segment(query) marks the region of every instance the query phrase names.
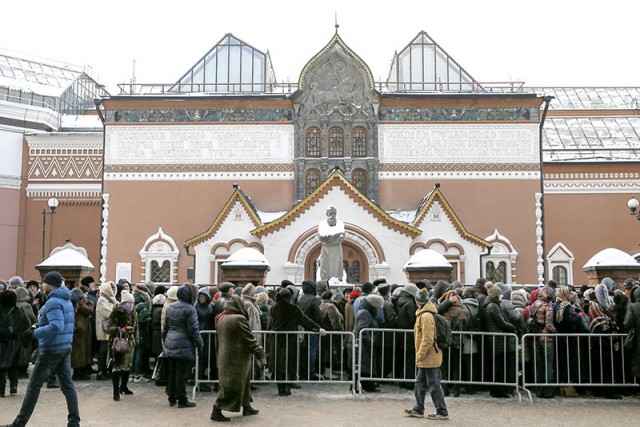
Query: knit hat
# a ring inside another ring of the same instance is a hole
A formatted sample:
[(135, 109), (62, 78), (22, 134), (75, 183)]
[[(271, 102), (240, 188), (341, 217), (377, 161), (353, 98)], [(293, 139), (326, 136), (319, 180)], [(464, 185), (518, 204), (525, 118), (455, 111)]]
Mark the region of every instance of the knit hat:
[(85, 286), (89, 286), (91, 283), (95, 283), (95, 281), (93, 277), (91, 276), (87, 276), (82, 279), (81, 279), (80, 283)]
[(495, 300), (500, 298), (501, 295), (503, 295), (502, 290), (497, 286), (490, 282), (485, 283), (485, 288), (487, 292), (488, 297)]
[(235, 287), (233, 290), (233, 294), (238, 295), (236, 296), (241, 296), (242, 294), (243, 288), (239, 287)]
[(135, 302), (133, 295), (128, 291), (124, 290), (121, 294), (121, 298), (120, 300), (123, 304), (127, 302), (134, 304)]
[(179, 287), (180, 286), (172, 286), (168, 289), (167, 294), (167, 298), (168, 300), (177, 301), (177, 295)]
[(219, 287), (219, 289), (222, 294), (226, 294), (230, 288), (235, 288), (235, 286), (233, 283), (227, 282), (223, 282)]
[(324, 300), (331, 300), (333, 293), (330, 291), (326, 291), (321, 295), (321, 299)]
[(59, 287), (63, 285), (64, 280), (60, 273), (56, 271), (52, 271), (52, 272), (47, 273), (42, 280), (44, 284), (45, 283), (55, 287)]
[(290, 290), (285, 287), (278, 291), (277, 295), (276, 296), (276, 302), (288, 302), (291, 300), (292, 294)]
[(9, 286), (16, 287), (22, 287), (24, 286), (24, 282), (22, 278), (18, 276), (15, 276), (10, 279), (9, 280)]
[(25, 288), (20, 287), (15, 290), (18, 302), (29, 301), (31, 296), (28, 290)]
[(419, 305), (423, 305), (427, 303), (428, 299), (428, 292), (426, 288), (421, 288), (420, 291), (415, 294), (416, 303)]
[(384, 300), (381, 296), (374, 294), (370, 294), (365, 297), (365, 298), (374, 308), (378, 309), (382, 309), (384, 305)]
[[(595, 296), (597, 301), (604, 309), (608, 310), (612, 307), (613, 303), (609, 295), (608, 290), (606, 284), (602, 283), (595, 286)], [(604, 278), (603, 281), (604, 283)]]
[(248, 296), (250, 297), (254, 295), (256, 291), (256, 287), (253, 284), (249, 283), (242, 289), (241, 294), (243, 296)]
[(81, 300), (84, 296), (84, 294), (81, 288), (74, 288), (71, 292), (71, 301), (74, 302)]
[(404, 292), (406, 292), (410, 294), (415, 297), (418, 292), (418, 289), (416, 285), (412, 283), (408, 283), (404, 286), (403, 291)]

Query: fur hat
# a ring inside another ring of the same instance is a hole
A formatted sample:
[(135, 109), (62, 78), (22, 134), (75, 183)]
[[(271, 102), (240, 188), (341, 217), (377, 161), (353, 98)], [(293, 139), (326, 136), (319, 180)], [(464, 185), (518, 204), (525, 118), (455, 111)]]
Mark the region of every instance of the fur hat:
[(604, 309), (608, 310), (612, 307), (613, 303), (609, 295), (607, 287), (604, 283), (605, 278), (601, 284), (596, 285), (595, 290), (595, 296), (597, 301)]
[(255, 292), (256, 292), (256, 288), (253, 284), (249, 283), (246, 285), (245, 285), (241, 292), (241, 295), (250, 297), (254, 296)]
[(418, 289), (416, 285), (412, 283), (408, 283), (403, 287), (402, 291), (408, 293), (414, 297), (414, 299), (418, 292)]
[(136, 290), (140, 292), (143, 292), (150, 295), (150, 293), (149, 289), (146, 285), (141, 283), (142, 284), (136, 284), (134, 290)]
[(374, 294), (370, 294), (365, 297), (365, 298), (374, 308), (378, 309), (382, 309), (384, 305), (384, 300), (381, 296)]
[(71, 292), (71, 301), (74, 302), (81, 300), (84, 296), (84, 294), (81, 288), (74, 288)]
[(525, 308), (527, 305), (527, 301), (528, 303), (529, 296), (525, 289), (519, 289), (512, 291), (510, 296), (510, 300), (514, 306), (520, 308)]
[(17, 301), (20, 302), (26, 301), (30, 301), (31, 297), (31, 296), (29, 292), (26, 288), (19, 287), (15, 291), (17, 297)]
[(264, 304), (268, 303), (269, 299), (269, 297), (267, 293), (265, 292), (261, 292), (256, 295), (256, 303), (263, 304)]
[(235, 288), (235, 286), (233, 283), (227, 282), (222, 282), (224, 283), (220, 284), (219, 289), (222, 294), (226, 294), (230, 288)]
[(42, 280), (44, 284), (45, 283), (55, 287), (59, 287), (63, 285), (64, 280), (60, 273), (56, 271), (52, 271), (52, 272), (47, 273)]
[(266, 287), (262, 286), (257, 286), (256, 289), (256, 294), (267, 293), (268, 293), (268, 291)]
[(428, 292), (426, 288), (421, 288), (415, 295), (416, 303), (419, 305), (423, 305), (427, 303), (428, 299)]
[(153, 305), (164, 305), (164, 304), (166, 301), (166, 296), (163, 294), (158, 294), (153, 297), (152, 302)]
[(494, 300), (498, 299), (503, 295), (502, 290), (491, 282), (487, 282), (486, 284), (485, 282), (485, 287), (488, 297)]
[(22, 287), (24, 286), (24, 282), (22, 278), (18, 276), (15, 276), (9, 279), (9, 286), (14, 287)]
[(95, 283), (95, 279), (91, 276), (87, 276), (82, 279), (81, 279), (80, 283), (84, 286), (88, 286), (92, 283)]
[(133, 304), (135, 303), (135, 300), (131, 292), (124, 290), (123, 292), (122, 290), (120, 302), (123, 303), (129, 302)]
[(331, 300), (332, 296), (333, 298), (333, 293), (330, 291), (326, 291), (321, 295), (321, 299), (324, 300)]

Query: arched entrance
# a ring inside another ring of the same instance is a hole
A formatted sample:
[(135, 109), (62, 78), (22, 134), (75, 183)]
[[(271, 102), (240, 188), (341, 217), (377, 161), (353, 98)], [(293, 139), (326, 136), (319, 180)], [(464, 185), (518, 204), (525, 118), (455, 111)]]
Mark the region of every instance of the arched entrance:
[[(343, 262), (345, 270), (347, 274), (347, 283), (354, 284), (359, 284), (369, 280), (369, 263), (366, 254), (357, 246), (353, 242), (345, 241), (342, 246), (343, 252)], [(309, 251), (305, 261), (304, 278), (315, 280), (317, 268), (317, 261), (320, 255), (321, 245), (319, 244)]]

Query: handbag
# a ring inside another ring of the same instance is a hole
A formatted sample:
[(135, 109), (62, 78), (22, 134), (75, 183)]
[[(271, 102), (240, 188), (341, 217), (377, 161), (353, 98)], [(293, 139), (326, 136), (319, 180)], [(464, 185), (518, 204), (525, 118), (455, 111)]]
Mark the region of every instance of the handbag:
[(626, 337), (625, 337), (623, 345), (625, 349), (632, 350), (634, 349), (635, 340), (636, 330), (637, 329), (633, 328), (631, 329), (630, 329)]
[(122, 332), (122, 328), (118, 328), (118, 335), (114, 337), (112, 345), (112, 349), (114, 354), (123, 354), (130, 353), (131, 349), (128, 338), (125, 337)]

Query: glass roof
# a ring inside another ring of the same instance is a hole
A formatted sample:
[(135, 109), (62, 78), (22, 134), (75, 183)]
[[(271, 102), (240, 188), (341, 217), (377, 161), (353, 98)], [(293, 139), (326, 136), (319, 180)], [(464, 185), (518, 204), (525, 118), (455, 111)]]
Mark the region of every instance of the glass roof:
[(556, 97), (550, 102), (550, 109), (558, 110), (569, 109), (573, 110), (590, 109), (638, 109), (640, 101), (640, 88), (636, 87), (538, 87), (540, 88), (531, 88), (539, 93)]
[(586, 117), (564, 118), (548, 117), (543, 128), (544, 157), (545, 161), (566, 161), (609, 160), (640, 160), (640, 117)]
[(221, 92), (225, 93), (242, 92), (270, 92), (272, 87), (275, 83), (275, 76), (269, 54), (260, 51), (240, 40), (231, 34), (227, 34), (202, 58), (171, 88), (171, 92)]
[(394, 55), (387, 84), (392, 91), (470, 91), (482, 89), (472, 77), (435, 42), (428, 36), (426, 32), (422, 31), (401, 52)]

